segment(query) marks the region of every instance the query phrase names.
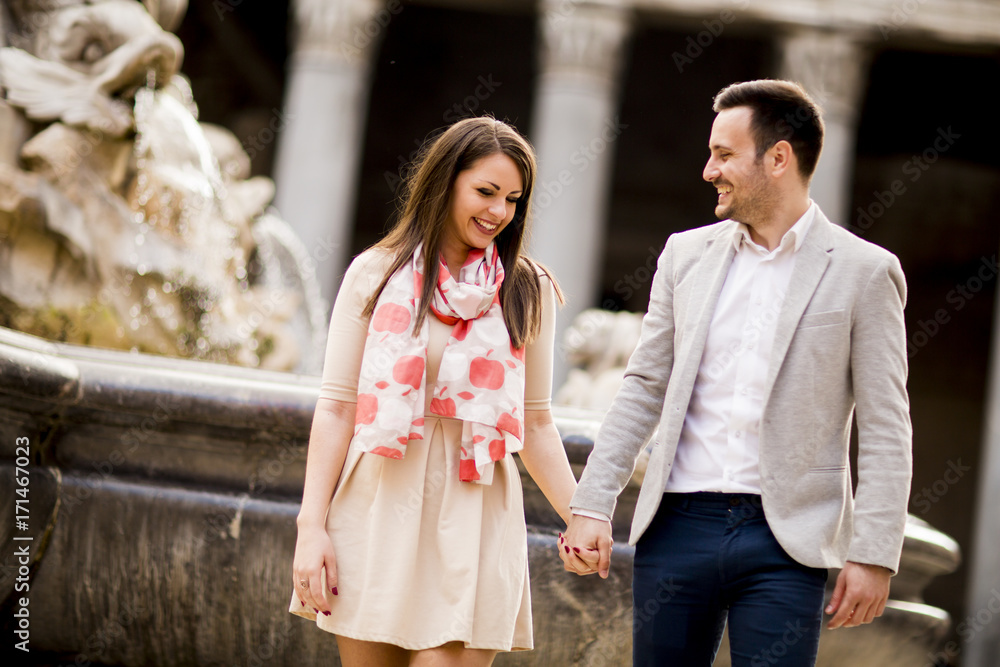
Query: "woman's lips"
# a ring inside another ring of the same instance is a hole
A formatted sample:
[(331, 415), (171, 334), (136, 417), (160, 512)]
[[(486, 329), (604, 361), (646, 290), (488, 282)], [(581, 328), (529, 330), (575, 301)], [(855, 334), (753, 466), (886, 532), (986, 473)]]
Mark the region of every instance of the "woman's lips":
[(488, 235), (492, 235), (499, 227), (499, 223), (490, 223), (487, 221), (477, 218), (472, 218), (477, 227), (484, 233)]

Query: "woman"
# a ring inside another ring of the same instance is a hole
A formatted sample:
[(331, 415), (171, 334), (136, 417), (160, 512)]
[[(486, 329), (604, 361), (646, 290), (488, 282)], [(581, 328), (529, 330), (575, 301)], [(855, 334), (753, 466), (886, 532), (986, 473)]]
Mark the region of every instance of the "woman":
[(385, 239), (356, 258), (346, 273), (332, 316), (322, 387), (312, 427), (293, 569), (291, 612), (315, 620), (320, 628), (335, 634), (344, 665), (490, 665), (498, 651), (532, 649), (526, 535), (519, 475), (511, 454), (515, 450), (555, 510), (568, 522), (575, 481), (549, 410), (555, 307), (562, 294), (545, 270), (521, 254), (536, 167), (532, 148), (513, 128), (490, 117), (458, 121), (430, 144), (407, 183), (405, 203), (395, 226)]

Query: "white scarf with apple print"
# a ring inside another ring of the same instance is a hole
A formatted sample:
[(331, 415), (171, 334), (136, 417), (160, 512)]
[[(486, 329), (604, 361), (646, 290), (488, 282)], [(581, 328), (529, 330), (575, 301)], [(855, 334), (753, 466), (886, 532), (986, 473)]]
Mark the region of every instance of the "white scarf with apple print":
[[(440, 260), (439, 278), (429, 310), (441, 321), (454, 326), (443, 353), (429, 411), (435, 415), (463, 420), (459, 474), (461, 480), (487, 484), (492, 482), (492, 463), (523, 447), (524, 351), (513, 348), (499, 302), (499, 290), (505, 273), (493, 242), (484, 250), (472, 249), (456, 278), (450, 275), (446, 264)], [(422, 245), (416, 249), (410, 262), (401, 267), (388, 281), (371, 316), (359, 380), (353, 448), (394, 459), (403, 459), (408, 443), (424, 438), (425, 385), (429, 323), (426, 318), (416, 336), (413, 330), (424, 280), (424, 258)]]

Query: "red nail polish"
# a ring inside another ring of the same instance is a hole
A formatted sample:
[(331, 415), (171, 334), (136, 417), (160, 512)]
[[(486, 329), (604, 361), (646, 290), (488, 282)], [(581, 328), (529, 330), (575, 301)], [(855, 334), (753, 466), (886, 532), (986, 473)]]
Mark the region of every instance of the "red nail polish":
[(573, 547), (573, 551), (577, 553), (580, 553), (580, 549), (576, 547)]
[(338, 595), (338, 591), (337, 587), (333, 587), (331, 590), (334, 595)]
[(330, 616), (331, 614), (331, 612), (327, 611), (323, 611), (325, 612), (321, 612), (326, 616)]
[(566, 553), (570, 553), (570, 548), (568, 546), (564, 546), (565, 551)]
[(305, 607), (305, 603), (304, 601), (300, 599), (300, 604), (304, 607)]
[(314, 609), (314, 613), (319, 613), (319, 610), (316, 608), (312, 608)]

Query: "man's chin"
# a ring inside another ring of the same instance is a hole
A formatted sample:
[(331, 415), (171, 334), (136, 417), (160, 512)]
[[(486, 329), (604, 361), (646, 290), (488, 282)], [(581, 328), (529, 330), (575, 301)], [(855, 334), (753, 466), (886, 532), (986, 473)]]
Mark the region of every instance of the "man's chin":
[(717, 205), (715, 208), (715, 214), (719, 220), (724, 220), (729, 218), (730, 209), (722, 205)]

